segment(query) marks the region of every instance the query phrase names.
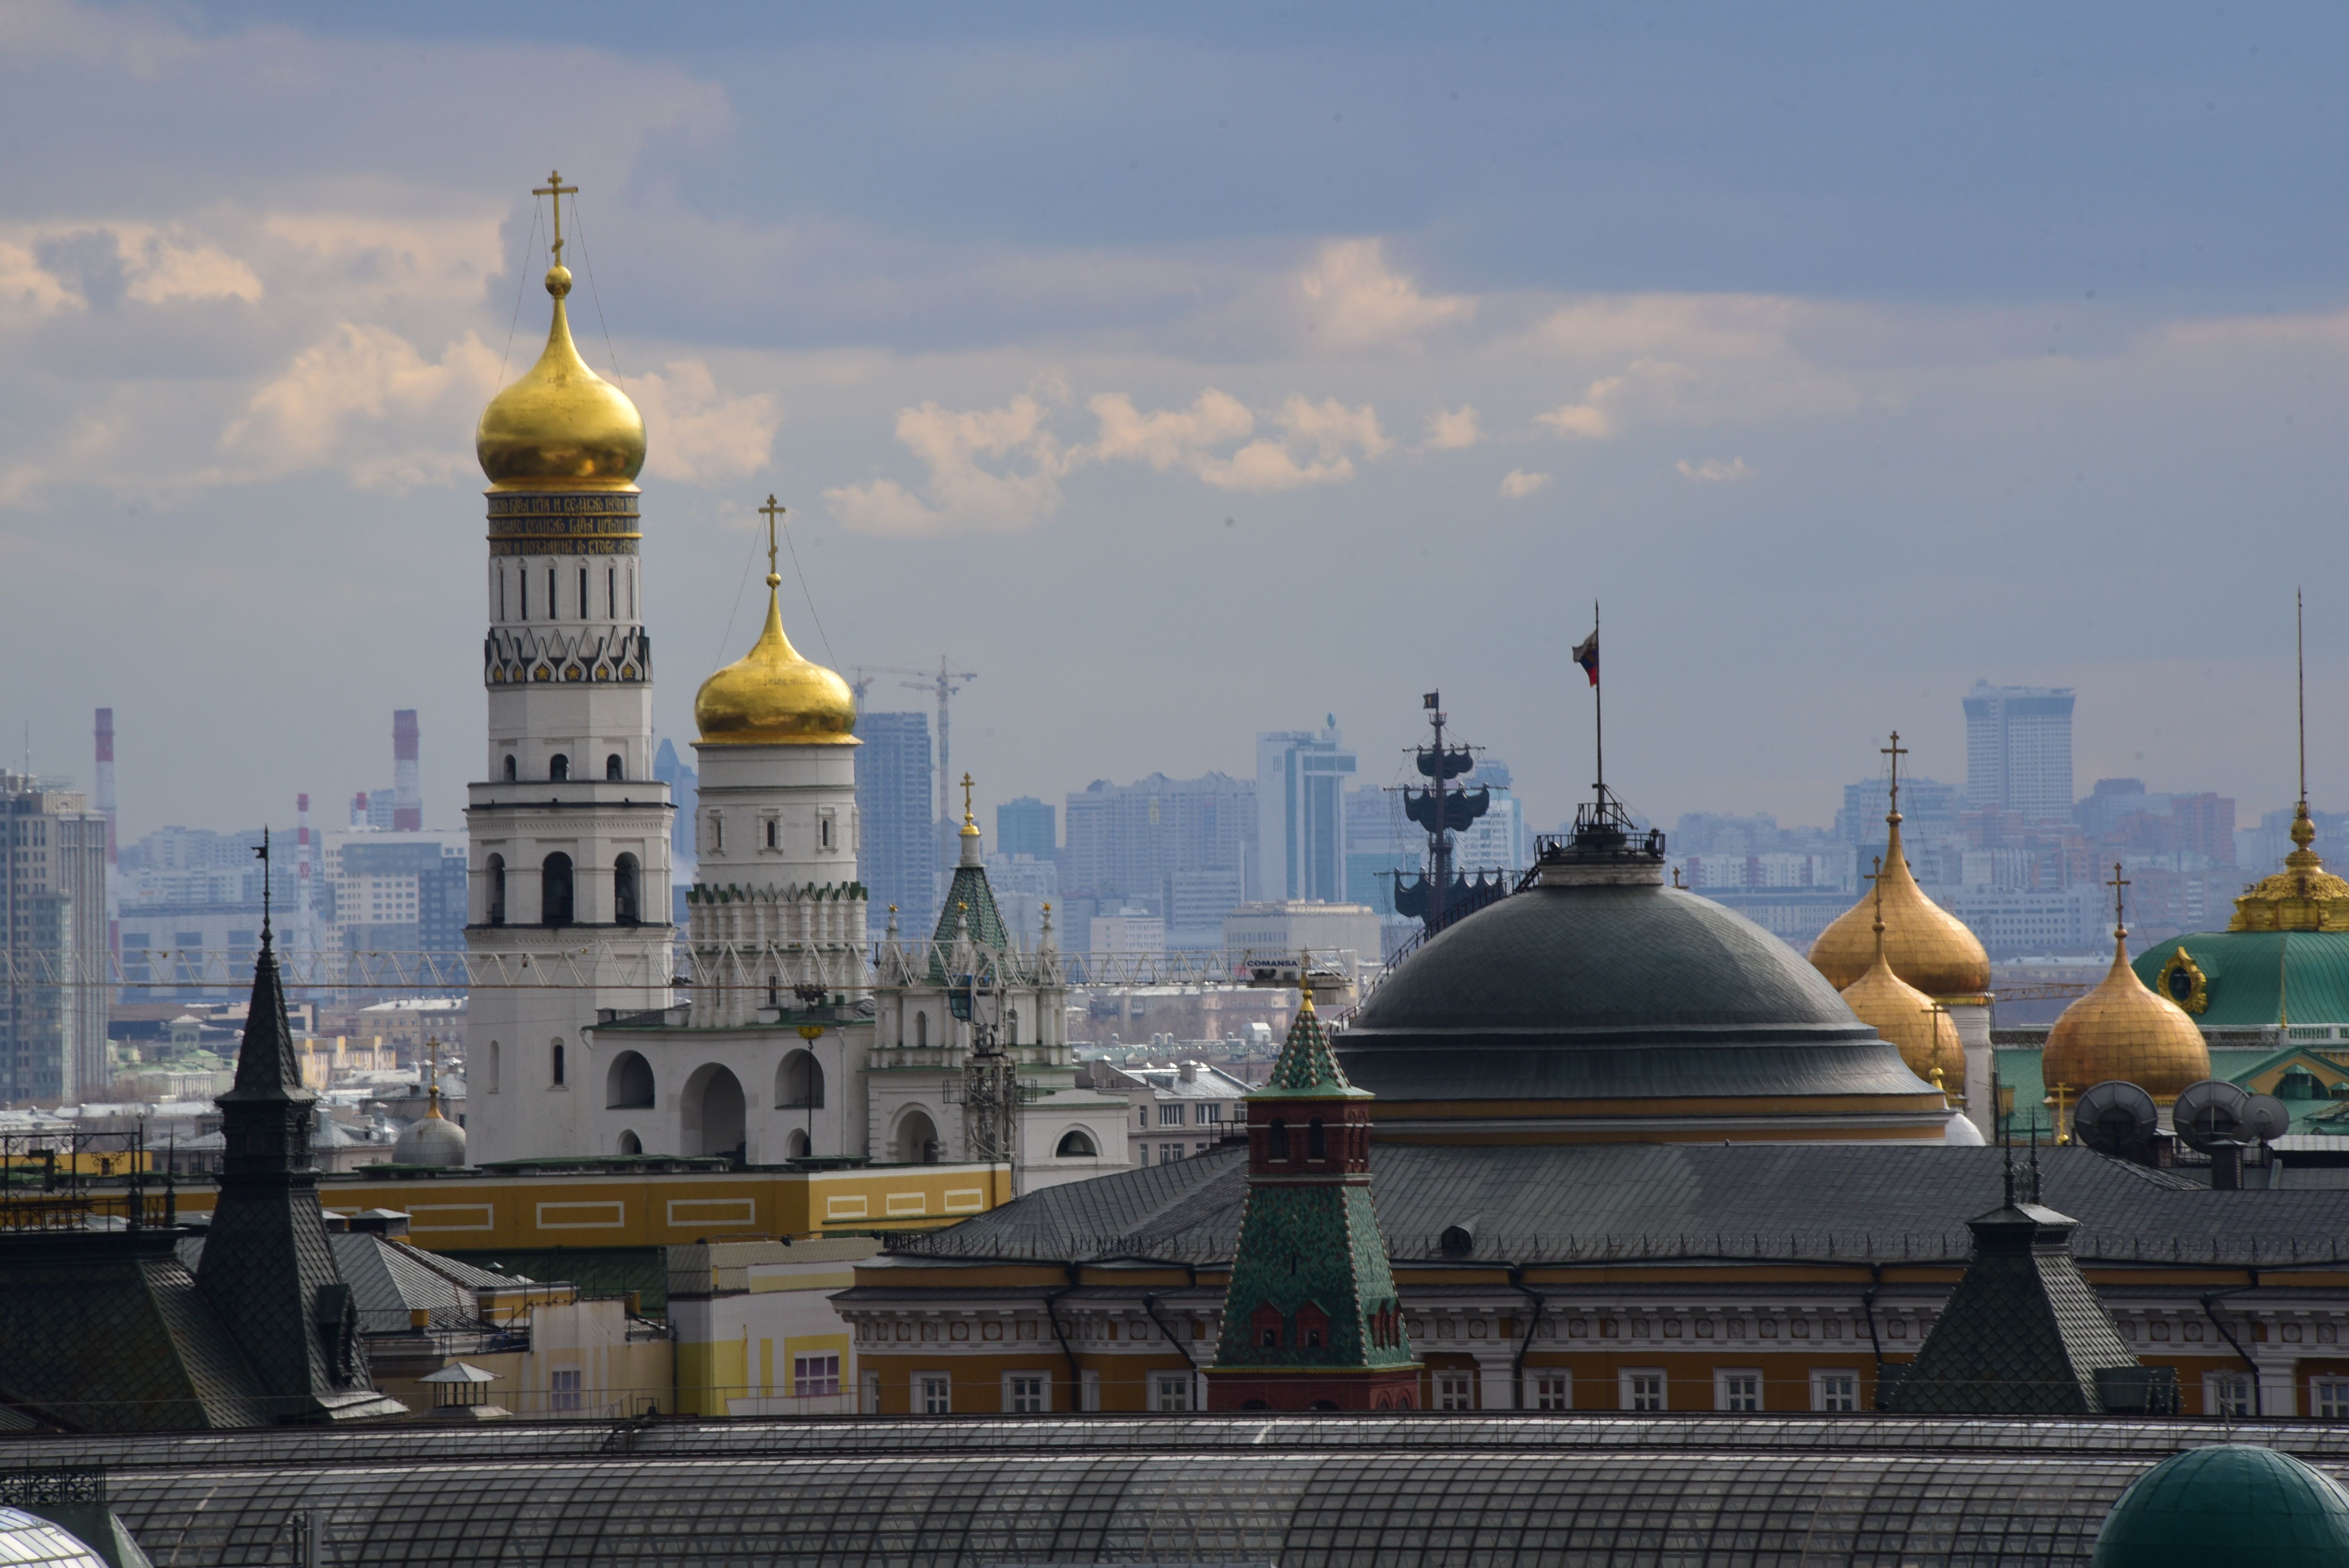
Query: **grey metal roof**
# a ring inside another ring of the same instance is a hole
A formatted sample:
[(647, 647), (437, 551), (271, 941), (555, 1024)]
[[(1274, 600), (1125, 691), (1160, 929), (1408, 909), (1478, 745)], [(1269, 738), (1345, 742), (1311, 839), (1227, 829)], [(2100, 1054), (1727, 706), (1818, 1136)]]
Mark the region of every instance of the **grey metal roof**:
[(1444, 1099), (1917, 1095), (1927, 1091), (1891, 1047), (1853, 1015), (1828, 981), (1783, 943), (1746, 918), (1695, 894), (1669, 887), (1539, 887), (1494, 903), (1451, 926), (1407, 958), (1372, 992), (1333, 1043), (1350, 1081), (1390, 1099)]
[[(533, 1283), (525, 1276), (495, 1273), (454, 1258), (431, 1253), (373, 1232), (334, 1232), (326, 1237), (341, 1278), (351, 1286), (364, 1334), (404, 1334), (412, 1327), (412, 1311), (428, 1311), (433, 1326), (471, 1326), (480, 1321), (475, 1290)], [(191, 1273), (199, 1264), (206, 1238), (196, 1236), (181, 1239), (177, 1249), (180, 1259)]]
[[(1680, 1256), (1964, 1259), (1971, 1249), (1966, 1221), (1997, 1202), (2002, 1187), (2001, 1149), (1939, 1145), (1627, 1144), (1471, 1148), (1372, 1142), (1372, 1196), (1392, 1257), (1442, 1259), (1442, 1233), (1464, 1222), (1475, 1232), (1474, 1259), (1526, 1261)], [(2076, 1147), (2042, 1150), (2045, 1202), (2079, 1221), (2076, 1252), (2086, 1258), (2230, 1262), (2349, 1259), (2349, 1191), (2220, 1191)], [(947, 1229), (894, 1238), (893, 1249), (912, 1255), (1069, 1260), (1131, 1255), (1202, 1262), (1228, 1259), (1246, 1192), (1246, 1150), (1235, 1143), (1195, 1158), (1046, 1189)]]

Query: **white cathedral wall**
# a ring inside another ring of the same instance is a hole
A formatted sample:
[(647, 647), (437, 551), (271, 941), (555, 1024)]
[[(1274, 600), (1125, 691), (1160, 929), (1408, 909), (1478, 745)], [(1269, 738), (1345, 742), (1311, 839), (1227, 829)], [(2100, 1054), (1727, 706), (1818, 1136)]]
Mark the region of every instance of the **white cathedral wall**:
[[(867, 1154), (865, 1086), (862, 1070), (872, 1038), (869, 1023), (832, 1027), (812, 1043), (790, 1029), (607, 1028), (592, 1031), (593, 1080), (580, 1082), (582, 1154), (619, 1154), (623, 1133), (634, 1133), (644, 1154), (703, 1155), (724, 1152), (733, 1145), (712, 1122), (712, 1086), (720, 1072), (730, 1075), (741, 1095), (745, 1159), (750, 1164), (779, 1165), (795, 1154), (794, 1132), (808, 1139), (807, 1153), (817, 1158)], [(780, 1104), (786, 1095), (785, 1070), (795, 1053), (812, 1056), (823, 1075), (823, 1106)], [(649, 1103), (615, 1090), (633, 1081), (626, 1057), (641, 1057), (652, 1081)]]

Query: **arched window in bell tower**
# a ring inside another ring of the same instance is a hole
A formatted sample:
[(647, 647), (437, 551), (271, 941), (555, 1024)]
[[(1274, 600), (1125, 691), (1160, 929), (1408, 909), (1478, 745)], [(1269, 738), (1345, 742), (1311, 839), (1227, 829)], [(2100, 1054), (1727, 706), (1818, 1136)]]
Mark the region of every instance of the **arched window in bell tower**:
[(504, 923), (506, 917), (506, 867), (502, 855), (492, 854), (486, 863), (488, 892), (486, 904), (486, 920), (488, 924), (496, 925)]
[(591, 609), (589, 603), (589, 570), (584, 565), (578, 568), (580, 619), (584, 621), (591, 618)]
[(507, 754), (503, 760), (503, 777), (506, 782), (515, 781), (517, 778), (517, 764), (515, 757), (512, 754)]
[(548, 779), (552, 781), (567, 781), (569, 775), (569, 764), (567, 755), (559, 753), (550, 758)]
[(547, 571), (547, 612), (546, 618), (552, 621), (559, 618), (557, 600), (557, 574), (555, 567), (550, 566)]
[(574, 872), (572, 860), (567, 854), (558, 851), (546, 856), (542, 865), (541, 910), (540, 924), (549, 926), (564, 926), (574, 923)]
[(640, 923), (640, 874), (638, 858), (631, 853), (621, 853), (615, 863), (614, 876), (615, 894), (615, 920), (616, 923), (633, 925)]
[(605, 776), (607, 781), (622, 781), (624, 778), (624, 765), (620, 756), (616, 753), (607, 755)]

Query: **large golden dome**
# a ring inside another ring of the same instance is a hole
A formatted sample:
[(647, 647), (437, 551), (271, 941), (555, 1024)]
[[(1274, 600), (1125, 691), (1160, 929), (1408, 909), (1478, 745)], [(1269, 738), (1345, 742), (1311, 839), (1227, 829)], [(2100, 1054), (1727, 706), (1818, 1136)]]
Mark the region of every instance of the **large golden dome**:
[(1930, 996), (1902, 981), (1893, 971), (1881, 946), (1877, 949), (1868, 970), (1841, 994), (1855, 1015), (1899, 1049), (1905, 1064), (1919, 1078), (1934, 1083), (1936, 1070), (1940, 1074), (1938, 1086), (1953, 1099), (1963, 1097), (1965, 1080), (1963, 1045), (1947, 1011), (1937, 1006)]
[(747, 655), (709, 676), (702, 685), (694, 703), (700, 740), (710, 745), (855, 744), (853, 734), (856, 715), (854, 698), (846, 682), (834, 672), (807, 660), (793, 648), (782, 628), (776, 590), (781, 579), (771, 571), (767, 579), (770, 601), (764, 630)]
[(2126, 946), (2126, 927), (2116, 927), (2115, 961), (2106, 978), (2094, 989), (2070, 1005), (2052, 1027), (2042, 1057), (2042, 1078), (2052, 1099), (2060, 1089), (2066, 1106), (2096, 1083), (2116, 1079), (2135, 1083), (2161, 1105), (2170, 1105), (2183, 1088), (2211, 1075), (2205, 1039), (2190, 1017), (2171, 1001), (2147, 988), (2131, 968)]
[(641, 415), (624, 392), (597, 377), (578, 354), (568, 325), (564, 301), (573, 283), (571, 272), (558, 262), (546, 274), (546, 288), (554, 300), (546, 348), (531, 369), (492, 398), (477, 425), (476, 456), (495, 490), (606, 490), (630, 489), (646, 459), (646, 437)]
[[(1990, 962), (1981, 943), (1962, 922), (1933, 903), (1915, 882), (1902, 850), (1899, 813), (1889, 812), (1889, 840), (1877, 882), (1881, 891), (1885, 955), (1894, 975), (1916, 989), (1942, 1001), (1979, 998), (1990, 990)], [(1864, 898), (1826, 927), (1810, 948), (1809, 960), (1838, 988), (1847, 990), (1865, 975), (1875, 956), (1873, 897)]]

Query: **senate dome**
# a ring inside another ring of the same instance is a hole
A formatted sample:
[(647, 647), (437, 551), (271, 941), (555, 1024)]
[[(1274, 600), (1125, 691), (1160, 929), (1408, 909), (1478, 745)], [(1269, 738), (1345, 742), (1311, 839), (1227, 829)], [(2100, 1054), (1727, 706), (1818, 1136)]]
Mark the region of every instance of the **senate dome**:
[(476, 438), (477, 459), (495, 489), (532, 490), (609, 490), (631, 489), (646, 458), (645, 428), (637, 409), (622, 391), (596, 376), (579, 356), (569, 329), (564, 301), (572, 284), (572, 273), (558, 261), (546, 274), (545, 285), (554, 303), (546, 346), (532, 368), (493, 397), (480, 417)]
[(1361, 1003), (1336, 1044), (1348, 1078), (1378, 1095), (1371, 1111), (1381, 1140), (1471, 1142), (1845, 1138), (1937, 1140), (1951, 1116), (1944, 1097), (1908, 1069), (1898, 1049), (1856, 1016), (1825, 977), (1764, 929), (1698, 894), (1661, 885), (1661, 848), (1646, 865), (1637, 847), (1593, 851), (1580, 837), (1546, 854), (1535, 883), (1453, 923), (1401, 963)]
[(834, 672), (804, 658), (793, 648), (781, 625), (777, 591), (781, 578), (771, 570), (767, 579), (771, 596), (764, 630), (747, 655), (708, 677), (697, 695), (694, 710), (701, 743), (721, 745), (853, 745), (856, 712), (854, 696), (845, 681)]

